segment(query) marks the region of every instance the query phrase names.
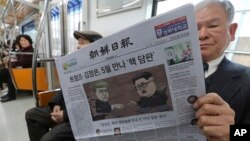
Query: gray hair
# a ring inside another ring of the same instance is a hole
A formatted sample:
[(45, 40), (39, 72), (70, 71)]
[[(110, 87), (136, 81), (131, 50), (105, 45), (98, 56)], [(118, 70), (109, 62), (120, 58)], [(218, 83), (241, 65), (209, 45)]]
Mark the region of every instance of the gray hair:
[(230, 1), (226, 0), (202, 0), (202, 1), (195, 5), (195, 10), (196, 12), (201, 9), (205, 7), (210, 5), (217, 4), (221, 5), (224, 9), (227, 16), (228, 23), (232, 23), (234, 18), (234, 7)]

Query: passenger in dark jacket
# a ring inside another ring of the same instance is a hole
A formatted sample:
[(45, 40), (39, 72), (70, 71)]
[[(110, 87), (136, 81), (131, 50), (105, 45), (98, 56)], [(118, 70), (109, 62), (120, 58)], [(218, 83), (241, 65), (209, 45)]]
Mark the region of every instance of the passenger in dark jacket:
[[(64, 100), (63, 95), (61, 91), (55, 95), (55, 96), (49, 103), (49, 107), (35, 107), (27, 111), (25, 116), (28, 129), (29, 137), (30, 137), (30, 141), (66, 141), (64, 140), (71, 141), (75, 141), (74, 137), (69, 120)], [(74, 34), (75, 38), (78, 40), (79, 48), (84, 47), (83, 45), (85, 45), (93, 42), (103, 37), (99, 33), (92, 31), (87, 31), (83, 32), (75, 31)]]
[(32, 141), (54, 141), (59, 140), (57, 141), (64, 140), (74, 140), (74, 138), (69, 121), (66, 108), (63, 97), (62, 93), (60, 90), (53, 98), (49, 103), (49, 107), (36, 107), (31, 109), (26, 112), (26, 116), (25, 116), (30, 139)]
[[(18, 52), (27, 53), (32, 53), (30, 54), (20, 54), (16, 55), (16, 59), (9, 59), (7, 60), (12, 62), (10, 63), (12, 68), (19, 67), (24, 68), (28, 68), (32, 67), (32, 54), (34, 50), (33, 49), (32, 44), (33, 42), (30, 36), (23, 34), (25, 35), (21, 35), (17, 36), (16, 41), (16, 42), (19, 46), (20, 47), (20, 51)], [(8, 91), (9, 92), (5, 95), (1, 97), (1, 102), (5, 102), (9, 101), (17, 99), (16, 98), (16, 91), (14, 85), (12, 81), (11, 74), (10, 76), (9, 71), (7, 71), (6, 78), (7, 76)]]
[(9, 72), (8, 68), (9, 52), (10, 50), (14, 51), (13, 48), (17, 48), (14, 46), (16, 46), (16, 42), (17, 41), (13, 40), (12, 48), (10, 48), (11, 40), (8, 40), (7, 43), (7, 45), (3, 45), (3, 46), (0, 50), (0, 58), (1, 56), (0, 65), (0, 90), (3, 90), (4, 86), (3, 88), (3, 83), (7, 83), (7, 82), (8, 77), (7, 79), (8, 74), (6, 73), (9, 73), (8, 70)]

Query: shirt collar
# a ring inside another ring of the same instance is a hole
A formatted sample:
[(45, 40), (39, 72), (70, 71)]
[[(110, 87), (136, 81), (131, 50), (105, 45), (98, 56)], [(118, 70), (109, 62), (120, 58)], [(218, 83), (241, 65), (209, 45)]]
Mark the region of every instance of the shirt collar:
[(207, 62), (209, 66), (208, 70), (206, 71), (205, 72), (205, 78), (206, 78), (212, 74), (217, 70), (218, 66), (223, 59), (224, 58), (224, 54), (219, 57), (209, 62)]

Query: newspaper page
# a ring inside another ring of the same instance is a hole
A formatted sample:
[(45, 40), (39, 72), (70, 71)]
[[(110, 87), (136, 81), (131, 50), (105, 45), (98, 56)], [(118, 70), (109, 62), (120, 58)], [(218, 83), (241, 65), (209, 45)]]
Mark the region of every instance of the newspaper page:
[(63, 57), (57, 59), (56, 64), (63, 93), (71, 125), (74, 135), (77, 140), (88, 140), (109, 141), (113, 140), (132, 141), (158, 141), (162, 140), (181, 141), (197, 141), (206, 140), (201, 134), (196, 125), (192, 125), (196, 123), (192, 103), (199, 96), (205, 93), (204, 76), (200, 52), (193, 5), (189, 4), (140, 23), (107, 37), (97, 41), (82, 49)]

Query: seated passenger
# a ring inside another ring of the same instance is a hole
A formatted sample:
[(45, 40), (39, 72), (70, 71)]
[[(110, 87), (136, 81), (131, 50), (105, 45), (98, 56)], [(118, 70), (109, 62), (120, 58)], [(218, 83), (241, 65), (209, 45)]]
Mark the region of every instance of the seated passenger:
[(249, 98), (250, 90), (250, 68), (233, 62), (227, 59), (224, 52), (228, 47), (230, 42), (234, 40), (237, 29), (237, 23), (233, 23), (234, 15), (234, 7), (229, 0), (203, 0), (195, 6), (195, 15), (198, 28), (198, 32), (202, 59), (204, 63), (207, 63), (205, 73), (206, 95), (200, 96), (193, 106), (196, 111), (197, 124), (201, 131), (206, 136), (208, 141), (230, 141), (230, 125), (239, 124), (250, 124), (250, 103), (249, 105), (250, 97)]
[[(11, 61), (11, 67), (17, 67), (28, 68), (32, 67), (32, 55), (22, 54), (18, 54), (17, 56), (16, 54), (16, 59), (12, 60), (13, 59), (8, 58), (8, 60), (6, 60), (6, 64), (10, 64), (7, 62)], [(32, 41), (31, 37), (28, 35), (19, 35), (16, 39), (16, 41), (20, 48), (20, 51), (18, 52), (33, 52)], [(7, 71), (6, 78), (7, 76), (8, 93), (5, 95), (1, 97), (1, 102), (5, 102), (9, 101), (17, 99), (16, 98), (16, 91), (12, 81), (11, 77), (9, 73), (9, 71)], [(8, 67), (7, 65), (6, 67)]]
[[(11, 65), (12, 68), (17, 67), (28, 68), (32, 67), (32, 57), (33, 57), (32, 55), (22, 54), (18, 54), (17, 56), (16, 54), (16, 59), (14, 60), (12, 60)], [(19, 35), (17, 38), (17, 43), (20, 48), (19, 52), (28, 52), (26, 53), (30, 52), (30, 53), (34, 52), (34, 50), (32, 44), (33, 42), (30, 36), (28, 35)]]
[(8, 66), (9, 54), (9, 50), (12, 50), (16, 44), (14, 39), (13, 44), (11, 49), (10, 47), (11, 41), (9, 40), (8, 40), (6, 45), (3, 45), (3, 47), (1, 51), (1, 54), (0, 67), (1, 65), (0, 70), (0, 90), (1, 90), (0, 92), (3, 94), (5, 94), (7, 91), (6, 92), (7, 88), (6, 86), (4, 90), (4, 86), (3, 83), (7, 83), (7, 79), (6, 75), (7, 77), (6, 73), (8, 73)]
[[(62, 92), (60, 90), (60, 92), (56, 94), (50, 102), (48, 107), (35, 107), (27, 111), (25, 116), (28, 129), (28, 130), (30, 141), (61, 141), (65, 140), (70, 141), (75, 140), (74, 137), (68, 117)], [(83, 47), (90, 43), (91, 43), (103, 37), (99, 33), (92, 31), (87, 31), (83, 32), (75, 31), (74, 36), (78, 41), (79, 46), (77, 47), (79, 48)]]

